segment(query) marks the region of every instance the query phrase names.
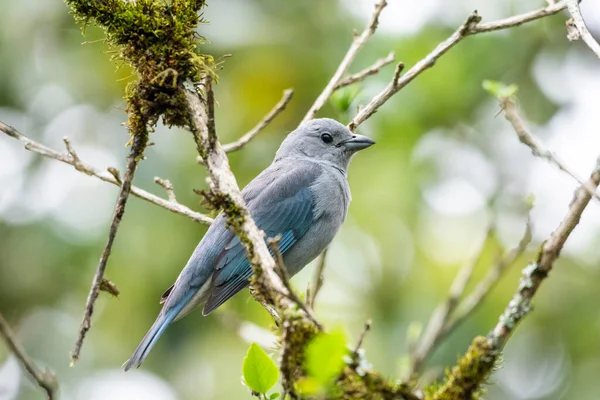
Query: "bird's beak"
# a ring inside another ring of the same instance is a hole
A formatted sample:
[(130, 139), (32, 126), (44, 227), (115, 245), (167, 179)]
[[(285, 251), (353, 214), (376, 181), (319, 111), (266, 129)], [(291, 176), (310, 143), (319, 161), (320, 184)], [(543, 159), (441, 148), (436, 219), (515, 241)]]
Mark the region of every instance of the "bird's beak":
[(337, 144), (337, 147), (343, 146), (347, 149), (352, 151), (356, 151), (364, 149), (369, 147), (376, 143), (374, 140), (366, 136), (354, 134), (352, 138), (342, 141)]

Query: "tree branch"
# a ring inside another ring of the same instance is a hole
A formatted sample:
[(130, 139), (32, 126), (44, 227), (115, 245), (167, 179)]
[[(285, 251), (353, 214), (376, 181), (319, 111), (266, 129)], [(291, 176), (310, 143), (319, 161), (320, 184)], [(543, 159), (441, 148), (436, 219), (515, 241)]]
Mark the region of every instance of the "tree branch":
[(300, 309), (302, 309), (311, 321), (321, 330), (323, 330), (323, 326), (317, 320), (313, 312), (298, 296), (290, 284), (290, 277), (279, 248), (280, 234), (275, 238), (268, 238), (267, 241), (269, 247), (274, 257), (276, 264), (276, 270), (278, 273), (287, 289), (290, 300), (294, 301)]
[[(131, 147), (127, 162), (127, 166), (112, 217), (107, 242), (101, 255), (86, 303), (84, 314), (79, 331), (71, 356), (71, 363), (72, 365), (78, 361), (82, 345), (86, 335), (91, 327), (91, 319), (94, 309), (95, 303), (99, 295), (107, 264), (117, 232), (124, 214), (126, 205), (131, 189), (132, 183), (139, 161), (142, 157), (147, 144), (148, 138), (145, 121), (144, 126), (132, 132), (133, 135)], [(71, 157), (79, 164), (78, 158), (72, 152)], [(69, 148), (68, 140), (65, 142)]]
[(546, 148), (544, 144), (536, 137), (528, 131), (523, 120), (518, 112), (515, 100), (510, 97), (501, 97), (500, 101), (505, 117), (511, 124), (520, 141), (531, 149), (534, 156), (541, 158), (554, 165), (566, 173), (574, 179), (592, 195), (596, 200), (600, 200), (600, 196), (596, 192), (596, 188), (592, 186), (567, 167), (553, 152)]
[(15, 355), (22, 365), (39, 387), (45, 391), (48, 400), (52, 400), (56, 398), (56, 392), (58, 388), (58, 383), (54, 374), (50, 370), (43, 371), (38, 368), (30, 357), (28, 356), (9, 325), (2, 315), (0, 313), (0, 334), (4, 339), (11, 352)]
[(485, 243), (494, 235), (493, 228), (490, 227), (477, 255), (472, 261), (464, 266), (457, 275), (451, 287), (448, 298), (437, 307), (429, 321), (427, 327), (411, 357), (411, 368), (408, 376), (410, 377), (421, 369), (428, 358), (435, 350), (438, 344), (463, 322), (480, 304), (498, 282), (503, 273), (518, 260), (525, 251), (532, 239), (531, 208), (531, 203), (527, 211), (527, 219), (524, 232), (517, 246), (504, 255), (500, 257), (488, 271), (481, 281), (479, 281), (471, 293), (460, 302), (460, 298), (463, 294), (474, 267), (482, 257)]
[(176, 197), (172, 183), (169, 180), (163, 179), (159, 177), (155, 177), (154, 182), (165, 189), (167, 195), (170, 202), (177, 202)]
[[(263, 118), (258, 124), (239, 139), (237, 141), (223, 145), (223, 150), (227, 153), (239, 150), (241, 149), (253, 139), (269, 125), (286, 107), (291, 100), (294, 93), (293, 89), (287, 89), (283, 92), (283, 96), (281, 99)], [(197, 162), (204, 165), (204, 162), (201, 156), (197, 156)]]
[(325, 249), (319, 256), (317, 260), (317, 264), (314, 271), (312, 279), (307, 290), (307, 304), (312, 310), (314, 307), (317, 295), (322, 287), (324, 280), (324, 271), (326, 264), (326, 258), (328, 249)]
[[(488, 336), (488, 340), (495, 349), (502, 350), (508, 338), (522, 318), (531, 310), (531, 301), (544, 279), (548, 276), (566, 241), (579, 222), (585, 208), (591, 200), (591, 196), (584, 186), (580, 186), (576, 191), (567, 213), (557, 228), (543, 244), (536, 261), (531, 263), (524, 269), (519, 287), (496, 326)], [(598, 159), (595, 168), (586, 184), (597, 188), (600, 183), (600, 159)]]
[[(497, 324), (490, 332), (486, 338), (476, 337), (466, 354), (462, 357), (436, 393), (432, 396), (432, 400), (442, 400), (450, 393), (454, 394), (454, 398), (463, 398), (467, 394), (474, 394), (483, 382), (487, 379), (507, 341), (519, 323), (531, 310), (531, 304), (533, 297), (550, 272), (566, 241), (579, 222), (582, 214), (592, 197), (584, 186), (580, 186), (575, 192), (574, 198), (571, 202), (567, 213), (556, 229), (542, 245), (537, 260), (528, 264), (523, 270), (518, 289), (506, 307)], [(600, 183), (600, 157), (587, 183), (596, 188)]]
[(377, 74), (383, 67), (394, 62), (395, 58), (394, 52), (390, 52), (387, 56), (378, 60), (372, 65), (366, 68), (361, 71), (347, 77), (339, 81), (333, 90), (337, 90), (344, 87), (361, 81), (365, 79), (366, 77)]
[(291, 100), (294, 93), (293, 89), (287, 89), (283, 92), (283, 96), (281, 99), (263, 118), (256, 126), (236, 141), (234, 142), (223, 145), (223, 150), (227, 153), (236, 151), (242, 148), (268, 126), (286, 107)]
[[(282, 373), (282, 385), (285, 392), (294, 393), (294, 382), (299, 370), (299, 365), (304, 349), (303, 344), (290, 339), (296, 335), (301, 335), (307, 340), (320, 330), (302, 309), (298, 310), (295, 302), (291, 300), (291, 294), (276, 270), (276, 264), (267, 247), (264, 232), (257, 227), (247, 208), (234, 176), (230, 169), (226, 153), (217, 140), (214, 119), (214, 101), (211, 78), (207, 75), (195, 91), (184, 90), (189, 110), (190, 127), (199, 154), (205, 161), (210, 179), (211, 194), (208, 199), (216, 207), (222, 209), (230, 227), (240, 239), (252, 267), (253, 273), (250, 284), (251, 293), (275, 318), (282, 330), (281, 337), (282, 344), (280, 369)], [(205, 93), (205, 104), (200, 97), (199, 93)]]
[(567, 7), (572, 17), (574, 26), (575, 26), (577, 34), (575, 35), (568, 35), (569, 40), (576, 40), (580, 38), (584, 41), (591, 50), (595, 53), (598, 58), (600, 58), (600, 47), (599, 43), (595, 40), (587, 28), (580, 10), (579, 3), (580, 0), (566, 0)]
[(396, 72), (390, 84), (371, 100), (366, 106), (362, 107), (348, 126), (350, 130), (354, 131), (357, 127), (370, 117), (395, 94), (426, 70), (432, 67), (438, 59), (458, 43), (466, 37), (480, 33), (510, 28), (550, 15), (557, 13), (566, 7), (566, 3), (563, 1), (534, 11), (495, 21), (486, 23), (481, 23), (481, 18), (475, 10), (467, 19), (450, 37), (440, 44), (430, 53), (424, 58), (418, 62), (400, 78)]
[[(83, 161), (77, 156), (74, 157), (75, 152), (67, 138), (64, 139), (67, 146), (67, 154), (61, 153), (29, 138), (10, 126), (0, 122), (0, 131), (24, 144), (25, 149), (41, 155), (47, 158), (54, 159), (73, 167), (78, 171), (90, 176), (94, 177), (117, 186), (121, 186), (121, 179), (117, 170), (109, 167), (108, 171), (103, 171)], [(185, 206), (175, 201), (166, 200), (137, 187), (132, 185), (131, 190), (131, 194), (135, 196), (172, 212), (186, 217), (195, 222), (206, 225), (210, 225), (213, 219), (203, 214), (196, 212)]]
[(318, 111), (323, 107), (338, 85), (354, 60), (358, 52), (369, 38), (376, 31), (378, 24), (378, 19), (383, 9), (387, 4), (386, 0), (380, 0), (375, 5), (375, 9), (367, 26), (360, 35), (356, 36), (346, 54), (342, 60), (332, 78), (311, 107), (303, 119), (302, 123), (306, 122), (314, 118)]
[(462, 296), (471, 277), (475, 267), (481, 259), (484, 253), (485, 245), (494, 234), (494, 227), (490, 224), (475, 256), (458, 271), (449, 291), (447, 298), (437, 306), (429, 320), (425, 330), (413, 351), (411, 357), (411, 364), (408, 376), (409, 378), (415, 373), (421, 370), (422, 366), (433, 351), (438, 343), (443, 339), (443, 332), (448, 323)]
[(532, 225), (530, 212), (528, 214), (524, 232), (517, 246), (511, 250), (497, 261), (488, 271), (484, 277), (479, 281), (471, 293), (461, 302), (460, 306), (456, 309), (452, 318), (443, 329), (442, 336), (447, 336), (467, 318), (483, 301), (498, 282), (503, 273), (519, 259), (524, 253), (532, 238)]
[(226, 153), (217, 139), (214, 121), (214, 101), (211, 78), (206, 76), (202, 84), (197, 90), (206, 94), (205, 105), (196, 91), (184, 90), (190, 114), (190, 129), (193, 135), (199, 155), (205, 160), (210, 179), (211, 196), (210, 201), (217, 207), (222, 209), (231, 227), (239, 238), (245, 248), (255, 276), (253, 285), (256, 289), (254, 296), (262, 303), (274, 305), (280, 313), (295, 308), (295, 303), (289, 299), (288, 290), (276, 270), (275, 262), (268, 249), (263, 233), (256, 225), (248, 211), (234, 176), (230, 169)]
[(360, 335), (356, 345), (353, 352), (355, 356), (357, 356), (360, 349), (361, 348), (366, 335), (371, 329), (372, 325), (372, 321), (370, 319), (365, 322), (365, 324), (363, 330)]

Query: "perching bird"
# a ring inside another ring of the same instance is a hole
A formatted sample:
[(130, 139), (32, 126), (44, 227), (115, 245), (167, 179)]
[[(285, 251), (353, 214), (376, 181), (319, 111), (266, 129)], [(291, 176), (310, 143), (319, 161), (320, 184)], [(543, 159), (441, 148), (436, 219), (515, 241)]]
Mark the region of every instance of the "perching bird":
[[(287, 136), (277, 152), (273, 163), (248, 184), (242, 192), (249, 211), (258, 226), (269, 237), (281, 235), (279, 247), (290, 275), (294, 275), (319, 255), (331, 242), (344, 221), (351, 198), (347, 180), (347, 170), (350, 160), (355, 153), (374, 144), (373, 140), (364, 136), (354, 134), (341, 124), (331, 119), (316, 119), (303, 124)], [(203, 305), (203, 315), (207, 315), (249, 284), (252, 271), (243, 246), (233, 231), (227, 228), (225, 218), (221, 213), (216, 219), (198, 245), (173, 286), (164, 293), (161, 300), (164, 305), (156, 320), (131, 357), (125, 364), (125, 371), (134, 366), (139, 367), (164, 331), (172, 322), (182, 317), (199, 305)]]

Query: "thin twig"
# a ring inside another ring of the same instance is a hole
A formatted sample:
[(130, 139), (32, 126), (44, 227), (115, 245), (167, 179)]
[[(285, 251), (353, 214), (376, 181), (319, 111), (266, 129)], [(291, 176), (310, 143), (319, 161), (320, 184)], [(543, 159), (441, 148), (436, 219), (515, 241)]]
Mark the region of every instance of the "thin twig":
[[(71, 363), (72, 365), (78, 361), (82, 345), (86, 335), (91, 327), (91, 319), (104, 277), (106, 267), (119, 226), (124, 214), (126, 205), (131, 189), (132, 182), (139, 162), (142, 156), (146, 146), (148, 137), (146, 133), (138, 133), (133, 133), (133, 137), (130, 152), (127, 161), (127, 165), (121, 188), (119, 192), (111, 221), (107, 242), (98, 264), (87, 299), (84, 314), (73, 350), (71, 354)], [(74, 159), (76, 157), (71, 154)]]
[(26, 353), (23, 347), (7, 322), (0, 313), (0, 334), (4, 339), (9, 349), (16, 357), (38, 386), (46, 392), (48, 400), (52, 400), (56, 398), (56, 392), (58, 388), (58, 383), (54, 374), (50, 370), (43, 371), (39, 368), (36, 365), (30, 357)]
[(375, 9), (366, 27), (360, 35), (356, 36), (346, 54), (340, 63), (336, 71), (324, 89), (309, 110), (303, 119), (302, 123), (306, 122), (314, 118), (317, 113), (326, 103), (348, 70), (351, 64), (354, 60), (358, 52), (369, 38), (377, 30), (379, 16), (387, 4), (386, 0), (379, 0), (375, 5)]
[(283, 92), (283, 96), (281, 99), (263, 118), (257, 125), (239, 139), (237, 141), (223, 145), (223, 148), (226, 153), (236, 151), (242, 148), (268, 126), (286, 107), (291, 100), (294, 93), (293, 89), (287, 89)]
[(547, 161), (566, 173), (574, 179), (588, 191), (596, 200), (600, 200), (600, 195), (596, 193), (596, 189), (587, 182), (581, 178), (569, 168), (551, 151), (542, 143), (540, 139), (531, 134), (525, 125), (525, 123), (519, 114), (515, 100), (510, 97), (503, 97), (500, 100), (505, 117), (511, 124), (520, 141), (531, 149), (533, 155)]
[(309, 288), (307, 290), (307, 305), (312, 309), (315, 303), (317, 295), (322, 287), (324, 279), (324, 271), (326, 264), (326, 258), (328, 249), (326, 249), (318, 256), (317, 262)]
[(177, 202), (176, 197), (172, 183), (169, 180), (163, 179), (159, 177), (155, 177), (154, 180), (155, 183), (164, 188), (167, 194), (169, 201), (175, 203)]
[(279, 246), (280, 237), (279, 234), (276, 238), (267, 238), (267, 243), (273, 254), (276, 263), (277, 271), (287, 289), (287, 293), (282, 294), (289, 297), (292, 301), (296, 303), (299, 308), (302, 309), (317, 327), (322, 330), (323, 328), (316, 318), (311, 308), (308, 307), (298, 296), (290, 283), (290, 277), (286, 266), (285, 265)]
[(411, 363), (408, 375), (409, 379), (415, 373), (420, 371), (426, 360), (432, 353), (438, 344), (443, 338), (443, 332), (459, 302), (473, 273), (475, 267), (479, 262), (483, 256), (486, 244), (495, 233), (493, 225), (490, 224), (475, 256), (458, 271), (452, 284), (446, 299), (437, 306), (429, 320), (425, 330), (415, 347), (411, 355)]
[[(567, 213), (556, 229), (542, 245), (536, 261), (529, 263), (523, 270), (518, 289), (506, 307), (497, 324), (485, 338), (479, 336), (474, 339), (465, 356), (461, 357), (457, 365), (451, 369), (444, 382), (432, 396), (432, 400), (444, 399), (449, 397), (456, 398), (466, 398), (478, 391), (479, 387), (486, 381), (497, 362), (498, 358), (511, 335), (521, 321), (531, 311), (533, 298), (542, 283), (547, 277), (570, 235), (579, 222), (582, 214), (593, 196), (581, 185), (576, 191)], [(600, 157), (588, 181), (590, 185), (597, 187), (600, 182)]]
[(370, 117), (395, 94), (422, 73), (433, 66), (439, 58), (466, 37), (480, 33), (510, 28), (550, 15), (557, 13), (566, 7), (566, 3), (562, 1), (534, 11), (521, 14), (504, 19), (486, 23), (481, 23), (481, 18), (475, 11), (468, 17), (465, 23), (460, 26), (450, 37), (441, 43), (430, 53), (417, 63), (398, 79), (396, 74), (388, 86), (373, 98), (366, 106), (362, 107), (347, 127), (353, 131), (361, 124)]
[[(258, 124), (239, 139), (237, 141), (223, 145), (223, 150), (227, 153), (239, 150), (245, 146), (269, 125), (275, 118), (278, 115), (283, 111), (291, 100), (294, 93), (293, 89), (287, 89), (283, 92), (283, 96), (281, 99), (263, 118)], [(199, 154), (195, 160), (200, 164), (204, 165), (204, 161)]]
[(372, 326), (372, 322), (369, 318), (365, 323), (363, 330), (360, 335), (356, 345), (353, 352), (357, 356), (360, 349), (361, 348), (366, 335), (370, 330)]
[(600, 45), (593, 37), (587, 28), (580, 10), (579, 3), (580, 0), (566, 0), (566, 2), (569, 12), (572, 16), (573, 22), (578, 33), (577, 37), (569, 36), (569, 40), (577, 39), (581, 38), (587, 45), (596, 55), (600, 59)]
[[(488, 335), (488, 342), (497, 350), (502, 350), (510, 335), (521, 320), (531, 310), (531, 301), (543, 281), (551, 270), (566, 241), (579, 222), (584, 210), (591, 200), (591, 196), (585, 187), (581, 186), (576, 191), (567, 213), (557, 228), (543, 244), (536, 261), (531, 263), (525, 268), (517, 291), (501, 316), (497, 325)], [(589, 186), (596, 187), (600, 184), (600, 159), (598, 159), (595, 168), (588, 181)]]
[(445, 326), (442, 335), (447, 336), (457, 327), (470, 315), (474, 312), (477, 307), (482, 303), (493, 288), (495, 287), (503, 273), (519, 259), (524, 253), (532, 239), (532, 224), (530, 212), (528, 214), (524, 232), (518, 244), (505, 255), (498, 260), (488, 271), (484, 277), (479, 281), (471, 293), (461, 302), (460, 306), (456, 309), (452, 318)]
[[(94, 177), (117, 186), (121, 186), (122, 182), (118, 171), (114, 168), (110, 167), (107, 171), (103, 171), (85, 162), (78, 157), (74, 157), (75, 152), (67, 138), (64, 144), (68, 145), (66, 154), (61, 153), (29, 138), (10, 126), (0, 122), (0, 131), (13, 138), (21, 142), (27, 150), (34, 152), (48, 158), (54, 159), (66, 164), (70, 165), (78, 171)], [(211, 225), (213, 219), (205, 215), (194, 211), (179, 203), (166, 200), (137, 187), (131, 186), (131, 194), (135, 196), (172, 212), (186, 217), (195, 222), (207, 225)]]
[(520, 14), (490, 22), (482, 22), (473, 27), (469, 32), (469, 34), (473, 34), (501, 30), (518, 26), (548, 16), (556, 14), (566, 8), (566, 1), (561, 1), (559, 2), (554, 2), (546, 7)]
[(378, 60), (372, 65), (366, 68), (361, 71), (351, 75), (345, 78), (338, 82), (338, 83), (333, 90), (337, 90), (341, 88), (361, 81), (365, 79), (366, 77), (377, 74), (383, 67), (395, 61), (395, 56), (394, 52), (390, 52), (387, 56)]

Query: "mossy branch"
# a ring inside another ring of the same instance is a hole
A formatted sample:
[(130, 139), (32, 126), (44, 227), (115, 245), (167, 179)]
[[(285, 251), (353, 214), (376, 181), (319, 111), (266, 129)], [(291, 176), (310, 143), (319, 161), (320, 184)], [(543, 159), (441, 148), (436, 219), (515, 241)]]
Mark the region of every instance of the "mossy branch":
[(492, 348), (485, 337), (477, 336), (473, 341), (466, 354), (460, 358), (456, 366), (449, 371), (445, 382), (434, 393), (427, 396), (427, 400), (471, 400), (480, 399), (482, 392), (481, 383), (485, 381), (491, 372), (496, 361), (498, 352)]
[(198, 0), (174, 0), (170, 2), (151, 0), (121, 1), (117, 0), (90, 1), (86, 0), (66, 0), (75, 18), (85, 26), (89, 23), (94, 23), (105, 30), (107, 45), (118, 49), (117, 58), (130, 65), (137, 75), (137, 80), (128, 86), (125, 96), (127, 102), (128, 126), (131, 136), (131, 148), (125, 173), (115, 207), (106, 245), (99, 262), (87, 300), (84, 315), (71, 358), (73, 364), (78, 360), (84, 339), (91, 326), (91, 318), (118, 228), (123, 217), (136, 169), (147, 145), (149, 133), (161, 117), (166, 125), (188, 126), (189, 122), (183, 82), (190, 80), (197, 81), (204, 74), (213, 74), (213, 57), (197, 53), (197, 46), (203, 42), (194, 29), (203, 21), (199, 13), (206, 2)]

